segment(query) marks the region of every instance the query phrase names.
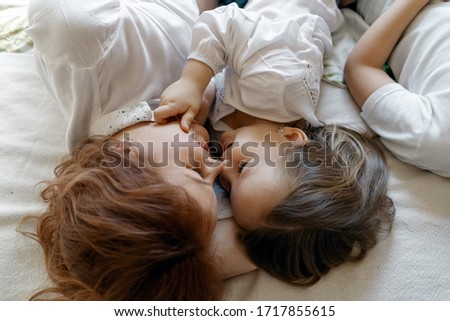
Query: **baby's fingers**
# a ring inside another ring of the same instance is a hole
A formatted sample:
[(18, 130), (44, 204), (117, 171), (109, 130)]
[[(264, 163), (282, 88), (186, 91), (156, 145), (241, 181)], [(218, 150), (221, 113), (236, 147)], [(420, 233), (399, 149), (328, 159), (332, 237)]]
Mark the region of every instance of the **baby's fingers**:
[(182, 116), (180, 124), (183, 131), (188, 132), (190, 128), (190, 126), (195, 117), (196, 117), (197, 113), (193, 108), (191, 108)]
[(157, 108), (154, 112), (154, 116), (156, 123), (161, 124), (167, 123), (167, 120), (173, 117), (175, 117), (179, 115), (179, 114), (183, 114), (185, 110), (185, 108), (174, 106), (176, 105), (166, 104), (167, 105), (162, 105)]

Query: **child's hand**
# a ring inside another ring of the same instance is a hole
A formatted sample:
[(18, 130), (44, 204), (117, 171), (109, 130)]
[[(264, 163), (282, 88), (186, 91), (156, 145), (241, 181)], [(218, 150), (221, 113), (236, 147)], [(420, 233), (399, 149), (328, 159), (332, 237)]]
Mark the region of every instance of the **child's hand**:
[(198, 85), (188, 80), (180, 79), (171, 85), (162, 93), (160, 105), (154, 112), (155, 121), (159, 124), (167, 123), (168, 119), (182, 115), (180, 125), (185, 132), (188, 132), (191, 124), (201, 108), (203, 93), (199, 91)]
[(191, 124), (199, 112), (202, 106), (202, 100), (205, 90), (208, 86), (213, 75), (213, 71), (209, 66), (202, 62), (192, 59), (187, 62), (184, 68), (180, 79), (172, 84), (162, 93), (160, 105), (155, 111), (154, 115), (156, 123), (166, 123), (171, 118), (181, 116), (180, 127), (186, 132), (188, 132)]
[(210, 109), (215, 99), (216, 89), (216, 87), (214, 81), (211, 81), (208, 85), (203, 94), (202, 100), (201, 107), (196, 117), (195, 116), (195, 121), (199, 124), (203, 126), (205, 123), (208, 117)]

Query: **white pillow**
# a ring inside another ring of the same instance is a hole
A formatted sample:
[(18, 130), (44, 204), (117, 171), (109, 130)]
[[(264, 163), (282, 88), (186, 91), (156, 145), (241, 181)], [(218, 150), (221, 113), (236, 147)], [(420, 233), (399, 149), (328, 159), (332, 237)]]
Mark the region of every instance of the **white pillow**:
[(352, 10), (343, 8), (342, 12), (346, 21), (332, 36), (334, 45), (333, 50), (325, 59), (324, 64), (324, 73), (321, 84), (321, 93), (316, 111), (316, 115), (321, 122), (325, 124), (336, 124), (351, 128), (359, 132), (366, 133), (372, 136), (372, 132), (360, 115), (360, 110), (348, 91), (344, 79), (344, 68), (347, 57), (353, 48), (356, 42), (368, 27), (367, 23), (363, 20), (359, 14)]
[[(357, 0), (357, 12), (364, 18), (366, 22), (370, 25), (396, 0)], [(430, 4), (442, 2), (442, 0), (430, 0)]]
[(386, 8), (392, 4), (396, 0), (357, 0), (357, 9), (358, 13), (362, 16), (369, 25), (373, 23), (381, 14)]
[(374, 136), (374, 132), (367, 125), (360, 115), (360, 110), (347, 89), (338, 87), (323, 81), (321, 83), (321, 93), (318, 106), (316, 110), (316, 114), (319, 120), (326, 124), (335, 124), (345, 126), (361, 133), (364, 133), (370, 136)]

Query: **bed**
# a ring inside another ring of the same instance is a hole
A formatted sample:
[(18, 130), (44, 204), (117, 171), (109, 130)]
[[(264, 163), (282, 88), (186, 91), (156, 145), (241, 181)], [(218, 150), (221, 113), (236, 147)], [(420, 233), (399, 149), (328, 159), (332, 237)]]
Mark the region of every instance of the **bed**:
[[(18, 224), (25, 215), (39, 213), (44, 206), (39, 198), (39, 182), (52, 177), (54, 168), (66, 152), (64, 136), (66, 124), (53, 99), (46, 90), (35, 69), (31, 42), (25, 33), (27, 0), (0, 0), (0, 130), (0, 240), (2, 248), (0, 255), (0, 300), (27, 300), (34, 291), (48, 284), (42, 251), (37, 243), (17, 232)], [(314, 286), (305, 288), (289, 285), (275, 279), (261, 270), (226, 280), (226, 300), (335, 300), (450, 300), (450, 180), (403, 163), (386, 151), (390, 173), (389, 193), (395, 203), (397, 212), (392, 232), (373, 249), (362, 262), (343, 265), (333, 270)], [(326, 69), (318, 115), (325, 122), (335, 122), (370, 132), (360, 117), (357, 109), (342, 81), (342, 68), (345, 57), (357, 37), (367, 26), (360, 16), (353, 11), (345, 9), (346, 24), (333, 36), (336, 43), (335, 53), (326, 63)], [(360, 1), (359, 12), (371, 23), (374, 10), (383, 10), (384, 1)]]

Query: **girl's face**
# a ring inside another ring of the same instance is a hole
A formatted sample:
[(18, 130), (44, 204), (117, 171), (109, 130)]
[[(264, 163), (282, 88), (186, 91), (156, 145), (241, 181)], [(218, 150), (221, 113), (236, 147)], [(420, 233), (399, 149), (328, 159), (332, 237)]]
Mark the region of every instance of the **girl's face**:
[(172, 122), (162, 125), (157, 125), (153, 123), (140, 123), (125, 130), (114, 137), (120, 140), (128, 141), (133, 159), (141, 164), (160, 168), (162, 175), (172, 184), (184, 188), (186, 192), (211, 214), (207, 219), (211, 224), (211, 234), (216, 224), (217, 201), (213, 189), (213, 184), (222, 169), (222, 162), (211, 159), (207, 147), (209, 136), (205, 128), (197, 124), (192, 124), (189, 134), (182, 131), (178, 122)]
[(253, 228), (261, 225), (262, 219), (281, 201), (288, 196), (290, 189), (290, 180), (284, 174), (283, 170), (286, 166), (286, 150), (295, 146), (304, 144), (307, 140), (306, 135), (299, 129), (291, 127), (281, 127), (276, 124), (259, 124), (240, 128), (222, 134), (221, 142), (224, 149), (223, 156), (224, 165), (220, 178), (220, 182), (230, 193), (230, 200), (235, 219), (242, 228)]

